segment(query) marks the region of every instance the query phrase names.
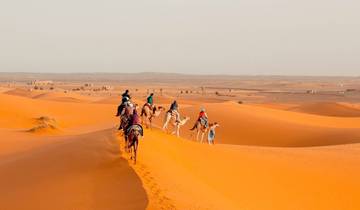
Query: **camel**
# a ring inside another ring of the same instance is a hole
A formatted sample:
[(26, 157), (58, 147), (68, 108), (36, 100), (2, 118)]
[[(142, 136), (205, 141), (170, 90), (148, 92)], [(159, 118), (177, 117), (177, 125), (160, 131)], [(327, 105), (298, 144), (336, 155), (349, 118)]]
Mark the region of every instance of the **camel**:
[(143, 137), (143, 130), (141, 126), (137, 125), (133, 125), (133, 126), (128, 129), (130, 129), (128, 134), (127, 135), (127, 141), (125, 144), (127, 151), (131, 153), (131, 155), (130, 160), (131, 158), (134, 162), (134, 164), (136, 164), (137, 152), (139, 141), (139, 139), (142, 135)]
[(175, 122), (174, 124), (175, 128), (173, 132), (172, 133), (172, 134), (176, 134), (177, 137), (180, 137), (179, 130), (180, 132), (180, 127), (186, 124), (188, 120), (189, 122), (190, 118), (191, 117), (185, 117), (184, 119), (180, 119), (180, 120)]
[(175, 122), (177, 120), (180, 119), (180, 116), (178, 112), (176, 111), (177, 112), (173, 112), (169, 110), (166, 114), (164, 119), (164, 123), (162, 129), (165, 131), (166, 130), (171, 119), (174, 119)]
[(201, 132), (200, 144), (201, 143), (203, 143), (203, 139), (206, 132), (207, 133), (209, 129), (209, 128), (215, 125), (217, 125), (216, 128), (218, 125), (218, 123), (214, 122), (216, 123), (209, 123), (208, 127), (204, 127), (206, 126), (199, 121), (201, 120), (198, 120), (195, 124), (190, 130), (192, 131), (196, 129), (197, 133), (196, 137), (196, 141), (199, 141), (199, 136)]
[(141, 111), (142, 122), (146, 125), (146, 128), (151, 128), (152, 126), (152, 119), (159, 116), (163, 110), (164, 112), (165, 110), (165, 108), (161, 106), (155, 106), (154, 104), (153, 108), (149, 108), (151, 107), (145, 103)]
[(120, 119), (120, 125), (118, 129), (124, 131), (122, 132), (125, 140), (125, 151), (129, 151), (127, 146), (126, 145), (128, 144), (128, 140), (127, 135), (124, 135), (128, 126), (129, 123), (132, 115), (135, 110), (137, 110), (138, 106), (137, 104), (127, 103), (123, 105), (123, 110), (121, 107), (122, 105), (119, 106), (117, 112), (118, 110), (116, 117), (117, 115)]

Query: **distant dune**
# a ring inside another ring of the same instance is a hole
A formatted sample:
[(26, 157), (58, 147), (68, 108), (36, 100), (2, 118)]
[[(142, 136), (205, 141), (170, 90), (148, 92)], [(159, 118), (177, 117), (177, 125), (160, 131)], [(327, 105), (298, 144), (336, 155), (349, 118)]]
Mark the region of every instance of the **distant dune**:
[(13, 95), (15, 96), (19, 96), (31, 98), (36, 96), (40, 94), (39, 92), (35, 91), (31, 91), (26, 89), (20, 88), (15, 88), (17, 89), (12, 89), (4, 92), (4, 94)]
[[(181, 131), (185, 137), (195, 139), (195, 133), (188, 131), (194, 124), (201, 107), (205, 107), (209, 116), (210, 122), (217, 122), (221, 125), (218, 129), (217, 142), (225, 144), (252, 145), (264, 146), (297, 147), (320, 146), (353, 143), (360, 142), (360, 118), (332, 118), (320, 116), (316, 116), (288, 111), (249, 105), (239, 104), (230, 102), (224, 103), (215, 103), (199, 105), (191, 107), (179, 108), (183, 116), (189, 116), (192, 118), (186, 126)], [(155, 121), (159, 126), (162, 122), (162, 117)]]
[(328, 102), (324, 102), (320, 103), (315, 103), (305, 104), (295, 107), (289, 109), (289, 110), (307, 113), (312, 114), (328, 116), (345, 117), (360, 117), (360, 109), (359, 109), (342, 104), (338, 103)]
[(46, 93), (42, 93), (32, 97), (32, 98), (37, 99), (49, 100), (67, 102), (87, 102), (91, 101), (91, 98), (77, 94), (69, 93), (52, 92), (48, 92)]
[[(116, 113), (116, 107), (109, 105), (101, 105), (86, 103), (72, 103), (61, 101), (41, 100), (5, 94), (0, 94), (0, 99), (2, 102), (2, 106), (0, 106), (0, 127), (5, 128), (14, 128), (27, 130), (35, 126), (33, 119), (43, 116), (48, 116), (56, 120), (60, 129), (67, 132), (74, 133), (80, 133), (94, 126), (98, 129), (104, 128), (117, 122), (117, 120), (114, 116)], [(108, 122), (110, 118), (112, 121)]]

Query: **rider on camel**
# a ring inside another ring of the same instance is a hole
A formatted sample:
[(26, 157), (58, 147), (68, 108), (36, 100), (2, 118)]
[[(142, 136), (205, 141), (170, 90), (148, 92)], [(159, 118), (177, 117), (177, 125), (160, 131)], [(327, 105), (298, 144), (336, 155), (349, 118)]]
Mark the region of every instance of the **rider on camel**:
[(178, 105), (176, 100), (173, 100), (175, 101), (171, 104), (170, 109), (171, 114), (175, 115), (176, 117), (176, 122), (179, 122), (180, 118), (180, 115), (178, 111)]
[(122, 95), (122, 103), (126, 102), (125, 101), (125, 97), (127, 97), (130, 101), (131, 98), (129, 94), (129, 90), (125, 90), (125, 91)]
[(152, 108), (153, 110), (153, 97), (154, 93), (151, 93), (147, 98), (147, 104), (151, 110)]
[(120, 116), (122, 112), (122, 111), (125, 107), (127, 102), (129, 102), (131, 98), (129, 94), (129, 90), (126, 90), (122, 95), (122, 99), (121, 103), (118, 107), (117, 113), (116, 116)]
[(125, 107), (127, 106), (131, 106), (130, 98), (126, 96), (125, 95), (122, 99), (122, 102), (118, 107), (117, 115), (115, 116), (119, 116), (123, 114), (122, 113)]
[(126, 134), (130, 132), (131, 129), (135, 126), (140, 127), (141, 133), (142, 136), (143, 134), (143, 130), (141, 124), (141, 120), (138, 114), (136, 109), (134, 109), (133, 114), (132, 113), (130, 121), (126, 130)]
[(208, 117), (206, 113), (204, 108), (201, 108), (199, 115), (198, 120), (201, 124), (205, 126), (206, 129), (208, 126)]

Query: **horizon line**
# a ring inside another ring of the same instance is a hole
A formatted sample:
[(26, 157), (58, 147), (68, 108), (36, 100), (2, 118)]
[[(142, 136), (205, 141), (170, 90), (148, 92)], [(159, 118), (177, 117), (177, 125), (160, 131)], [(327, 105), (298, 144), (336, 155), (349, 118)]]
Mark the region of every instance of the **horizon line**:
[(360, 75), (307, 75), (293, 74), (295, 75), (289, 74), (237, 74), (215, 73), (198, 73), (194, 74), (190, 73), (166, 72), (133, 72), (34, 72), (20, 72), (22, 71), (16, 72), (8, 72), (4, 71), (4, 72), (0, 71), (0, 74), (58, 74), (62, 75), (71, 74), (118, 74), (120, 75), (123, 74), (129, 75), (144, 74), (163, 74), (173, 75), (194, 76), (231, 76), (242, 77), (240, 76), (249, 77), (342, 77), (355, 78), (360, 77)]

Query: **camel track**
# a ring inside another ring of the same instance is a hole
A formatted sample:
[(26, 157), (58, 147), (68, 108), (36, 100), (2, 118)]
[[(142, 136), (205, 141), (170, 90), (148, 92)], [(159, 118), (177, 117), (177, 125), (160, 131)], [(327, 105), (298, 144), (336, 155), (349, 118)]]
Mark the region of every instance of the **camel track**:
[[(147, 208), (149, 209), (170, 210), (175, 210), (177, 209), (173, 201), (169, 198), (157, 183), (156, 180), (148, 169), (145, 164), (141, 163), (141, 160), (137, 160), (137, 164), (133, 164), (133, 162), (130, 158), (129, 154), (125, 152), (122, 152), (121, 156), (127, 160), (129, 164), (135, 171), (139, 176), (142, 181), (144, 187), (147, 194), (149, 198), (149, 204)], [(119, 141), (119, 145), (121, 150), (123, 151), (123, 149), (125, 146), (123, 139), (123, 136), (122, 136), (117, 133), (117, 137)], [(115, 133), (118, 131), (116, 130), (113, 132)], [(140, 146), (141, 148), (141, 143)]]

